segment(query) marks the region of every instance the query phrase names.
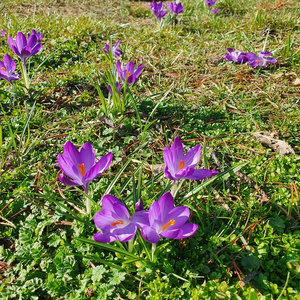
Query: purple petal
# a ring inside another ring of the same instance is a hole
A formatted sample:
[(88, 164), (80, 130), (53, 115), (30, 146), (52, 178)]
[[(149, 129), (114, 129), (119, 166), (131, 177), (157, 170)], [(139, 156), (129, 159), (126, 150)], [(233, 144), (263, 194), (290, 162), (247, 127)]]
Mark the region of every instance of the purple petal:
[(72, 180), (68, 179), (67, 177), (62, 174), (59, 175), (59, 180), (66, 185), (71, 186), (80, 186), (81, 184)]
[(188, 168), (184, 168), (178, 171), (177, 171), (175, 175), (176, 179), (189, 179), (189, 175), (190, 177), (194, 172), (195, 171), (194, 168), (186, 167)]
[(5, 66), (6, 71), (11, 74), (15, 71), (16, 67), (16, 65), (12, 58), (7, 53), (4, 55), (3, 62)]
[[(161, 217), (160, 222), (164, 222), (166, 218), (166, 217), (173, 208), (174, 210), (174, 200), (170, 192), (166, 192), (166, 193), (162, 195), (158, 201), (160, 212)], [(149, 215), (150, 213), (150, 207), (149, 209)], [(151, 225), (151, 222), (150, 223)]]
[(190, 215), (190, 212), (188, 207), (182, 206), (181, 206), (173, 208), (171, 211), (170, 210), (163, 221), (165, 223), (166, 223), (173, 219), (175, 222), (175, 224), (170, 226), (164, 230), (167, 231), (168, 229), (172, 230), (178, 228), (179, 228), (184, 225), (187, 221)]
[(174, 165), (174, 169), (177, 170), (178, 170), (181, 159), (182, 161), (183, 155), (183, 146), (181, 141), (179, 137), (176, 137), (174, 140), (173, 145), (172, 143), (171, 150), (173, 155)]
[(103, 209), (107, 210), (114, 211), (114, 206), (117, 204), (122, 204), (120, 200), (116, 197), (112, 195), (105, 195), (104, 197), (103, 195), (102, 201), (102, 205)]
[(87, 171), (82, 178), (82, 181), (85, 182), (89, 182), (96, 178), (97, 177), (107, 169), (110, 165), (112, 160), (113, 155), (110, 151), (109, 153), (105, 155), (92, 167), (88, 170)]
[(137, 68), (135, 72), (134, 71), (134, 75), (137, 79), (141, 73), (143, 69), (143, 65), (141, 63)]
[(195, 233), (198, 228), (198, 225), (191, 223), (186, 223), (180, 228), (181, 230), (178, 234), (176, 238), (174, 239), (180, 239), (189, 237)]
[(145, 226), (150, 226), (149, 219), (149, 212), (144, 210), (140, 210), (142, 211), (137, 211), (136, 213), (132, 215), (130, 220), (131, 222), (131, 223), (135, 224), (140, 228), (144, 227)]
[(99, 232), (94, 235), (93, 237), (95, 241), (102, 243), (108, 243), (112, 242), (116, 240), (116, 237), (109, 231), (104, 231), (103, 233)]
[(195, 167), (198, 163), (200, 159), (201, 155), (201, 147), (199, 144), (191, 149), (184, 155), (183, 160), (185, 164), (185, 167)]
[(166, 167), (167, 169), (168, 167), (168, 172), (170, 173), (172, 177), (174, 177), (176, 172), (178, 168), (178, 166), (175, 170), (175, 161), (173, 152), (172, 152), (171, 148), (167, 147), (165, 147), (164, 152), (164, 160)]
[(164, 172), (165, 176), (171, 180), (176, 180), (176, 177), (172, 176), (172, 175), (169, 171), (167, 165), (164, 169)]
[(122, 70), (120, 61), (118, 60), (116, 64), (116, 68), (118, 73), (118, 75), (122, 82), (123, 81), (124, 81), (123, 71)]
[(79, 152), (75, 146), (69, 141), (68, 140), (64, 146), (63, 152), (63, 156), (67, 158), (73, 162), (74, 164), (74, 165), (78, 166), (80, 163), (79, 156)]
[(161, 209), (159, 203), (155, 201), (155, 202), (152, 203), (149, 209), (149, 220), (150, 226), (153, 226), (155, 222), (156, 223), (161, 223), (162, 218), (161, 215)]
[(158, 233), (152, 228), (149, 226), (144, 226), (141, 231), (141, 233), (144, 239), (151, 243), (157, 243), (159, 241), (160, 237)]
[(136, 81), (136, 77), (132, 74), (128, 76), (127, 79), (127, 83), (128, 85), (132, 84)]
[(128, 77), (127, 72), (129, 72), (129, 75), (133, 75), (134, 73), (134, 65), (132, 61), (130, 61), (126, 66), (124, 70), (124, 76), (125, 78)]
[[(114, 212), (104, 209), (101, 210), (95, 214), (94, 218), (94, 222), (98, 228), (99, 228), (102, 230), (111, 230), (109, 231), (116, 229), (118, 225), (122, 225), (123, 224), (119, 224), (115, 225), (114, 223), (119, 220), (116, 216)], [(116, 226), (112, 226), (112, 224), (114, 225)]]
[(78, 161), (81, 165), (83, 163), (84, 165), (86, 170), (88, 170), (95, 165), (95, 155), (94, 150), (91, 144), (87, 142), (82, 146), (82, 147), (78, 155)]
[(16, 45), (18, 49), (19, 53), (21, 53), (23, 48), (25, 48), (27, 45), (27, 41), (25, 36), (22, 32), (18, 32), (16, 36)]
[(34, 48), (35, 47), (37, 43), (37, 39), (36, 35), (33, 35), (29, 36), (29, 37), (27, 41), (27, 46), (31, 48)]
[(176, 228), (178, 229), (170, 230), (166, 230), (160, 233), (161, 236), (169, 239), (177, 239), (177, 237), (180, 233), (181, 235), (182, 229), (180, 228)]
[(41, 50), (42, 46), (42, 44), (37, 44), (33, 49), (32, 47), (32, 52), (31, 50), (30, 56), (32, 56), (39, 52)]
[(190, 175), (185, 176), (186, 179), (196, 180), (200, 180), (211, 177), (219, 173), (218, 171), (203, 169), (195, 169), (193, 173)]
[(69, 158), (64, 156), (60, 154), (59, 156), (58, 154), (58, 163), (62, 171), (68, 176), (74, 180), (74, 182), (78, 183), (79, 185), (83, 185), (82, 178), (80, 172), (80, 171), (73, 163)]
[(275, 58), (271, 57), (267, 57), (266, 60), (271, 63), (276, 63), (277, 61)]
[(126, 242), (130, 240), (135, 236), (137, 228), (136, 225), (131, 223), (127, 226), (123, 228), (117, 229), (113, 232), (113, 233), (117, 240), (118, 240), (121, 242)]

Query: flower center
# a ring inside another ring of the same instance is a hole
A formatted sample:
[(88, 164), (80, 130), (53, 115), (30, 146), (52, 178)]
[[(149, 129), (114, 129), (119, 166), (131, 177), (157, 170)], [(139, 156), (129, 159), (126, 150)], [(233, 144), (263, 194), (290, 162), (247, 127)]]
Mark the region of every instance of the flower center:
[(3, 67), (1, 67), (1, 70), (5, 71), (7, 70)]
[(122, 220), (117, 220), (116, 222), (112, 223), (111, 222), (111, 226), (113, 226), (113, 227), (119, 224), (124, 224)]
[(185, 160), (181, 160), (179, 164), (178, 170), (180, 170), (184, 168), (185, 166)]
[(85, 169), (84, 163), (80, 164), (79, 163), (78, 167), (80, 171), (82, 177), (83, 176), (84, 176), (86, 172)]
[(255, 62), (261, 62), (261, 60), (257, 60), (259, 59), (255, 60)]
[(163, 231), (167, 228), (175, 224), (175, 220), (173, 219), (171, 219), (171, 220), (164, 225), (163, 224), (162, 231)]
[(127, 78), (130, 74), (130, 71), (127, 71), (126, 74)]

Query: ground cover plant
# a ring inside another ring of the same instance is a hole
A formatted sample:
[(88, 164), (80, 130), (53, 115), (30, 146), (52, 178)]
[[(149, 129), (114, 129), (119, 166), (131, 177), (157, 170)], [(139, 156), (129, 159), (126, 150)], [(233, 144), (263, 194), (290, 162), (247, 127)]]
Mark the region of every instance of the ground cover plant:
[(1, 112), (0, 126), (1, 190), (0, 211), (0, 299), (299, 299), (300, 264), (299, 196), (300, 160), (300, 100), (299, 1), (186, 0), (179, 2), (84, 0), (55, 1), (3, 0), (0, 5), (0, 102)]

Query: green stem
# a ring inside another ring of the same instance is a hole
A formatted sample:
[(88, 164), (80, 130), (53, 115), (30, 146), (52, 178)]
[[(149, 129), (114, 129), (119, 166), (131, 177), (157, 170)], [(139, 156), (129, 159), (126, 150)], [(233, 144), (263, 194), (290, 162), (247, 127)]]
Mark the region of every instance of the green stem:
[(154, 255), (156, 248), (156, 243), (152, 243), (152, 255), (151, 256), (153, 262), (154, 260)]
[(27, 72), (25, 62), (22, 66), (23, 72), (23, 77), (26, 88), (28, 91), (30, 83), (29, 80)]
[(178, 183), (178, 181), (174, 181), (173, 185), (170, 192), (173, 197), (174, 199), (176, 195), (176, 193)]
[(91, 202), (89, 198), (87, 196), (86, 199), (86, 211), (88, 215), (91, 214)]
[(132, 239), (128, 241), (128, 252), (132, 253), (133, 249), (133, 239)]

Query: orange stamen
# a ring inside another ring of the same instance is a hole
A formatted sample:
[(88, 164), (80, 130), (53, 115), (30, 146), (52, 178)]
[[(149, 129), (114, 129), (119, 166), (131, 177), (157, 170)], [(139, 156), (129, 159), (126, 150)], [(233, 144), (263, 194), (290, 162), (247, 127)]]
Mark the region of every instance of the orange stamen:
[(185, 166), (185, 160), (181, 160), (179, 164), (178, 170), (180, 170), (184, 168)]
[(173, 219), (170, 220), (170, 221), (165, 224), (162, 228), (162, 232), (163, 231), (170, 226), (174, 225), (175, 224), (175, 220)]
[(260, 62), (262, 60), (255, 60), (255, 62)]
[(1, 70), (5, 71), (7, 70), (3, 67), (1, 67)]
[(113, 227), (119, 224), (123, 224), (123, 222), (124, 221), (120, 220), (115, 221), (117, 222), (111, 223), (111, 227), (112, 225)]
[(78, 167), (80, 171), (82, 177), (83, 175), (84, 177), (85, 172), (86, 174), (84, 163), (80, 164), (79, 163)]
[(128, 71), (126, 72), (127, 78), (130, 74), (130, 71)]

